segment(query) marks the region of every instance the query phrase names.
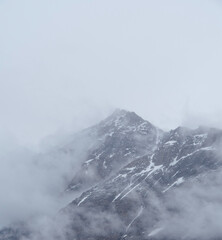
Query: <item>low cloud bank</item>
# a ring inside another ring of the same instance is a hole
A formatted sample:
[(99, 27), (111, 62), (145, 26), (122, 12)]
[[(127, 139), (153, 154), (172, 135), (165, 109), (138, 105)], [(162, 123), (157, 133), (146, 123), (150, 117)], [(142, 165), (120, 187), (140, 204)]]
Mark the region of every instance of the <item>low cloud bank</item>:
[(180, 187), (168, 192), (163, 201), (156, 201), (153, 204), (158, 211), (159, 216), (158, 220), (153, 229), (153, 232), (156, 238), (177, 239), (216, 239), (222, 236), (222, 230), (221, 226), (222, 218), (222, 171), (218, 170), (201, 176)]
[(59, 141), (59, 147), (48, 147), (37, 152), (20, 146), (16, 142), (12, 137), (2, 137), (0, 149), (0, 187), (1, 191), (0, 206), (0, 229), (16, 222), (27, 221), (46, 216), (53, 216), (79, 193), (71, 194), (63, 194), (68, 184), (74, 175), (79, 169), (86, 153), (83, 149), (88, 145), (89, 139), (84, 136), (78, 141), (75, 140), (75, 134), (67, 139), (73, 139), (69, 146), (67, 142), (63, 140)]

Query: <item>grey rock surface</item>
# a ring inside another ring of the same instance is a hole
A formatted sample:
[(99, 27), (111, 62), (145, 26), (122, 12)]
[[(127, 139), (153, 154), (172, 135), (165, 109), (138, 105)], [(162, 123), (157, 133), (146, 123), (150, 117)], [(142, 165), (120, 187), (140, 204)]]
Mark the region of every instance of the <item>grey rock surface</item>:
[[(166, 207), (166, 200), (175, 190), (209, 177), (216, 172), (221, 171), (220, 149), (222, 138), (222, 130), (204, 127), (193, 130), (181, 127), (165, 132), (133, 113), (122, 110), (118, 110), (109, 117), (97, 125), (87, 129), (76, 135), (73, 141), (61, 147), (62, 151), (70, 152), (75, 151), (75, 142), (88, 135), (88, 142), (83, 148), (86, 152), (85, 156), (81, 161), (81, 167), (79, 171), (70, 182), (66, 191), (81, 191), (80, 195), (58, 213), (54, 223), (61, 223), (62, 219), (66, 219), (65, 229), (62, 235), (56, 234), (54, 239), (81, 240), (122, 240), (183, 239), (199, 239), (194, 237), (187, 237), (169, 234), (167, 229), (161, 223), (163, 210), (176, 214), (178, 209)], [(7, 234), (5, 229), (0, 235), (0, 240), (20, 239), (20, 236)], [(219, 235), (214, 239), (222, 239)], [(39, 238), (44, 239), (43, 235)]]

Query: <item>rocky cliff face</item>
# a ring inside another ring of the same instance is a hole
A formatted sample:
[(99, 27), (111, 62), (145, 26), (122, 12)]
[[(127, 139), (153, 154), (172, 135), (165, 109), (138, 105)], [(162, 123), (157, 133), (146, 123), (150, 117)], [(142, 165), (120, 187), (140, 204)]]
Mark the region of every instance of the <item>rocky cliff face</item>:
[[(116, 110), (113, 114), (106, 119), (95, 126), (83, 131), (85, 138), (85, 133), (89, 136), (93, 137), (93, 143), (90, 147), (86, 146), (87, 154), (82, 164), (80, 171), (73, 178), (66, 191), (77, 191), (88, 188), (96, 183), (103, 181), (118, 171), (122, 167), (136, 158), (146, 155), (150, 155), (155, 149), (159, 140), (163, 133), (162, 131), (132, 112), (128, 112), (123, 110)], [(72, 145), (71, 148), (75, 148), (75, 145)]]
[[(65, 145), (61, 149), (68, 152), (75, 148), (76, 136), (80, 138), (86, 135), (92, 138), (85, 147), (87, 153), (82, 161), (80, 170), (73, 178), (65, 191), (83, 191), (80, 195), (58, 213), (53, 225), (53, 239), (100, 240), (118, 240), (122, 239), (129, 240), (168, 239), (200, 239), (197, 234), (183, 234), (183, 226), (181, 231), (172, 230), (169, 221), (179, 214), (180, 210), (171, 203), (179, 201), (174, 199), (176, 190), (189, 188), (196, 183), (212, 177), (220, 171), (222, 163), (220, 159), (220, 150), (222, 135), (221, 130), (202, 127), (192, 130), (180, 127), (167, 133), (162, 131), (133, 113), (122, 110), (118, 110), (109, 117), (94, 127), (90, 128), (75, 136), (75, 141)], [(218, 233), (205, 239), (221, 239)], [(62, 233), (54, 226), (60, 226), (64, 222)], [(44, 233), (40, 233), (36, 239), (45, 239)], [(11, 239), (1, 235), (0, 239)]]

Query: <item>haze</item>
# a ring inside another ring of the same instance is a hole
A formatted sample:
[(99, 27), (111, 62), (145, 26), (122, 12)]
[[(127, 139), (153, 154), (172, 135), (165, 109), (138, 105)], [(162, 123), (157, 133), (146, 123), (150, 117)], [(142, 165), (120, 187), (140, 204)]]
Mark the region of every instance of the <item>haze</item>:
[(100, 0), (88, 1), (67, 0), (63, 1), (41, 0), (36, 1), (22, 0), (0, 0), (0, 110), (1, 114), (0, 125), (1, 142), (16, 142), (23, 145), (36, 145), (44, 137), (55, 132), (75, 130), (91, 125), (104, 117), (117, 107), (134, 111), (161, 128), (168, 129), (182, 124), (193, 127), (200, 124), (206, 124), (221, 127), (222, 113), (221, 99), (222, 55), (222, 7), (220, 1), (192, 0), (181, 1), (171, 0), (150, 1), (140, 0), (104, 1)]

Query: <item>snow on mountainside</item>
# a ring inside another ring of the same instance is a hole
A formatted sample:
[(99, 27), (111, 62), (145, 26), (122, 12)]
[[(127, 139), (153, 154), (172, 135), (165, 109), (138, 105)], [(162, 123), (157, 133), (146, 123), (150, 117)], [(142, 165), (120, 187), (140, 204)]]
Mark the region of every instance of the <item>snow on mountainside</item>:
[[(169, 198), (176, 202), (174, 193), (177, 189), (190, 188), (189, 186), (221, 171), (220, 150), (222, 135), (222, 130), (202, 127), (193, 130), (181, 127), (167, 132), (162, 131), (133, 113), (123, 110), (119, 110), (97, 125), (87, 129), (76, 135), (73, 140), (61, 147), (61, 151), (69, 153), (74, 151), (79, 139), (89, 136), (87, 142), (82, 141), (85, 154), (81, 161), (81, 168), (71, 181), (66, 191), (83, 191), (80, 195), (59, 212), (51, 227), (53, 233), (50, 239), (85, 240), (116, 240), (181, 239), (203, 239), (193, 231), (185, 238), (178, 229), (172, 230), (168, 220), (177, 216), (179, 210), (169, 205)], [(29, 239), (49, 239), (43, 231), (30, 235)], [(222, 239), (218, 232), (205, 239)], [(1, 234), (0, 240), (13, 239), (5, 237)], [(64, 225), (61, 232), (61, 221)], [(171, 216), (167, 221), (165, 216)]]
[[(84, 131), (84, 134), (93, 135), (94, 141), (93, 147), (89, 148), (86, 147), (88, 150), (86, 158), (83, 162), (81, 169), (74, 177), (66, 190), (71, 191), (85, 189), (102, 180), (106, 179), (122, 167), (137, 157), (145, 155), (150, 155), (154, 150), (162, 134), (162, 131), (132, 112), (128, 112), (124, 110), (116, 110), (113, 114), (99, 124)], [(71, 148), (76, 147), (73, 144)]]
[[(222, 132), (218, 130), (200, 128), (196, 130), (191, 130), (183, 128), (178, 128), (168, 133), (165, 133), (156, 150), (151, 156), (147, 155), (136, 159), (123, 168), (114, 176), (107, 180), (102, 184), (96, 186), (83, 193), (80, 197), (74, 200), (64, 211), (73, 212), (72, 216), (72, 220), (75, 224), (71, 227), (81, 234), (75, 239), (83, 239), (91, 236), (84, 227), (85, 221), (82, 221), (83, 216), (88, 220), (93, 222), (104, 217), (99, 215), (101, 212), (107, 215), (111, 214), (114, 219), (118, 219), (123, 227), (117, 230), (112, 228), (112, 222), (110, 222), (107, 232), (114, 232), (118, 235), (114, 237), (100, 232), (97, 236), (96, 232), (93, 239), (100, 239), (101, 236), (107, 239), (151, 239), (154, 235), (153, 228), (158, 222), (158, 215), (155, 215), (155, 208), (151, 209), (153, 194), (157, 195), (162, 200), (165, 194), (173, 188), (178, 187), (188, 181), (189, 181), (202, 174), (219, 168), (221, 164), (215, 151), (220, 145), (222, 137)], [(80, 210), (81, 211), (76, 214), (76, 211)], [(81, 224), (76, 224), (81, 221)]]

